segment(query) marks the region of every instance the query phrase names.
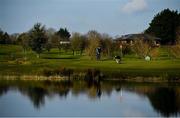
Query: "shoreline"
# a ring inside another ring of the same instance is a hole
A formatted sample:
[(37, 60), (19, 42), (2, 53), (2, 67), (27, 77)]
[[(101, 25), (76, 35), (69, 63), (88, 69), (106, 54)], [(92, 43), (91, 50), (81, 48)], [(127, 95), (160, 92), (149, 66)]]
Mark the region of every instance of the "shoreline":
[[(38, 75), (2, 75), (1, 77), (0, 75), (0, 80), (14, 80), (31, 81), (65, 81), (82, 80), (87, 80), (83, 77), (79, 78), (75, 78), (71, 77), (70, 78), (67, 76), (50, 76), (46, 77), (48, 76)], [(144, 82), (155, 83), (168, 82), (172, 83), (176, 82), (180, 83), (180, 78), (175, 78), (171, 79), (173, 78), (157, 77), (144, 77), (139, 76), (135, 77), (129, 77), (123, 78), (125, 77), (113, 78), (115, 77), (109, 78), (103, 78), (99, 79), (95, 78), (90, 81), (95, 81), (99, 80), (101, 81), (105, 80), (110, 81), (114, 81), (131, 82), (141, 82), (139, 83)]]

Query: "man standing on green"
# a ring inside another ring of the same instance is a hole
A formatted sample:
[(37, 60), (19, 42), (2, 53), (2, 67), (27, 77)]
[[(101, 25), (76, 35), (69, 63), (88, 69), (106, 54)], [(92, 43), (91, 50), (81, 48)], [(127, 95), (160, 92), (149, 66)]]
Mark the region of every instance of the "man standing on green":
[(101, 47), (97, 47), (96, 50), (96, 59), (99, 60), (100, 60), (100, 55), (101, 57), (100, 53), (101, 55)]

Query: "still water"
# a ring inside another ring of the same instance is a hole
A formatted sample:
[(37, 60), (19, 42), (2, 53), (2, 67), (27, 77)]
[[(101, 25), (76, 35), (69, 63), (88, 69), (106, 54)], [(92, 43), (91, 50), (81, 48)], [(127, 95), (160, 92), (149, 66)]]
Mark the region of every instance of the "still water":
[(139, 83), (124, 83), (117, 81), (104, 81), (97, 83), (93, 83), (82, 81), (77, 81), (69, 82), (71, 81), (61, 82), (57, 82), (43, 81), (39, 82), (31, 81), (0, 81), (0, 116), (18, 116), (16, 117), (25, 116), (63, 116), (61, 117), (70, 116), (101, 116), (103, 117), (108, 116), (112, 117), (113, 116), (167, 116), (180, 116), (180, 86), (172, 84), (165, 83), (161, 84)]

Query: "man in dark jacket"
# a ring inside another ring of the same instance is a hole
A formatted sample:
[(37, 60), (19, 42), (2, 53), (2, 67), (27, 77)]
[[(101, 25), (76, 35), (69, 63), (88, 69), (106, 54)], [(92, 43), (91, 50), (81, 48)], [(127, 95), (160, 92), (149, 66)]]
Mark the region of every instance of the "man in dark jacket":
[(99, 60), (100, 60), (101, 52), (101, 47), (97, 47), (96, 50), (96, 59)]

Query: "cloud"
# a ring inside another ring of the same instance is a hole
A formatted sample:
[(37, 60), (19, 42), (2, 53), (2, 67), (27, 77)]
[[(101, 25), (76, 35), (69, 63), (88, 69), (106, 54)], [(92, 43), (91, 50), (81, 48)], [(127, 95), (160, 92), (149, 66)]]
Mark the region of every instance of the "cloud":
[(122, 11), (125, 13), (132, 13), (142, 11), (146, 9), (147, 8), (147, 4), (145, 0), (130, 0), (127, 4), (126, 3), (124, 7), (123, 5)]

